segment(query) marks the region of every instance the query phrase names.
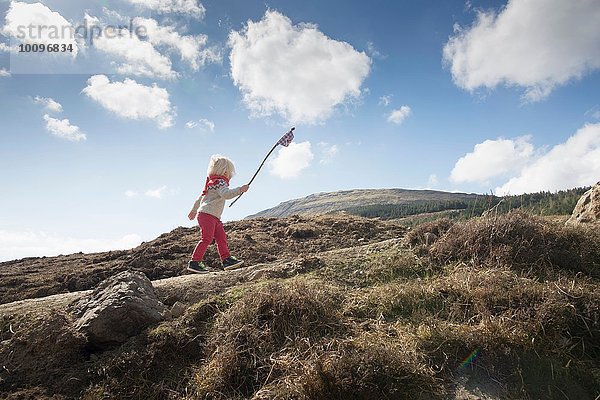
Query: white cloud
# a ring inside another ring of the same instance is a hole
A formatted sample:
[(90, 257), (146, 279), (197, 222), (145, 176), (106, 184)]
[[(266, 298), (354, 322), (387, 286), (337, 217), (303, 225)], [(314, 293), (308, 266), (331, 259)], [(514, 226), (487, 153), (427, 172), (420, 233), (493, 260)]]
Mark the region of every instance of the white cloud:
[(132, 198), (137, 197), (138, 193), (132, 190), (128, 190), (125, 192), (125, 196), (128, 198)]
[[(15, 53), (18, 51), (18, 47), (14, 46), (12, 47), (4, 43), (0, 43), (0, 52), (4, 52), (11, 53), (9, 52)], [(2, 29), (0, 29), (0, 34), (2, 33)]]
[(401, 106), (400, 108), (392, 111), (389, 115), (387, 119), (388, 122), (398, 124), (398, 125), (402, 123), (407, 117), (411, 115), (411, 108), (408, 106)]
[(517, 170), (525, 165), (534, 154), (534, 147), (530, 142), (531, 136), (524, 136), (514, 139), (507, 139), (487, 140), (481, 143), (475, 145), (474, 150), (459, 159), (456, 163), (451, 173), (450, 180), (457, 183), (462, 182), (474, 182), (485, 183), (491, 178), (497, 177)]
[(392, 100), (393, 95), (384, 95), (380, 97), (379, 101), (379, 105), (386, 107), (391, 103), (391, 98)]
[(4, 68), (0, 68), (0, 77), (10, 77), (11, 75), (11, 73), (5, 69)]
[(79, 141), (87, 139), (86, 134), (82, 133), (79, 127), (71, 124), (68, 119), (63, 119), (61, 120), (50, 117), (48, 114), (44, 114), (44, 119), (46, 122), (46, 128), (49, 132), (58, 137), (71, 141)]
[(525, 88), (524, 101), (537, 101), (547, 96), (554, 88), (571, 80), (580, 78), (591, 71), (600, 68), (600, 3), (596, 0), (566, 1), (562, 0), (511, 0), (498, 12), (478, 12), (476, 20), (472, 26), (466, 29), (456, 26), (454, 35), (446, 44), (443, 51), (444, 61), (450, 65), (455, 85), (470, 91), (480, 88), (494, 88), (499, 85), (518, 86)]
[(82, 92), (100, 104), (106, 109), (122, 117), (137, 120), (146, 119), (155, 121), (159, 128), (164, 129), (172, 126), (175, 112), (170, 102), (169, 95), (166, 89), (158, 87), (156, 84), (149, 86), (142, 85), (131, 79), (126, 79), (122, 82), (115, 81), (111, 83), (105, 75), (94, 75), (87, 81), (88, 85)]
[(63, 111), (62, 105), (51, 98), (45, 98), (38, 96), (37, 96), (33, 99), (34, 103), (42, 105), (45, 109), (45, 110), (49, 112), (60, 113)]
[[(74, 38), (74, 27), (60, 13), (53, 11), (45, 5), (39, 2), (30, 4), (16, 1), (12, 1), (6, 14), (5, 21), (5, 25), (0, 29), (0, 33), (25, 43), (47, 44), (72, 45), (74, 51), (70, 52), (54, 53), (57, 54), (66, 54), (72, 57), (76, 57), (79, 49), (77, 43)], [(7, 46), (2, 46), (7, 50)], [(30, 25), (34, 28), (29, 29)]]
[[(77, 141), (86, 140), (87, 138), (86, 134), (82, 132), (78, 126), (72, 125), (68, 119), (58, 119), (52, 118), (49, 114), (45, 114), (43, 118), (46, 124), (47, 131), (60, 138), (72, 141)], [(51, 98), (37, 96), (33, 98), (33, 102), (42, 106), (46, 112), (55, 113), (61, 113), (63, 110), (62, 105)]]
[(496, 189), (496, 193), (500, 195), (542, 191), (553, 191), (595, 184), (600, 178), (600, 123), (595, 124), (586, 124), (564, 142), (555, 146), (548, 152), (534, 159), (519, 172), (517, 176), (513, 177), (504, 184)]
[(367, 45), (367, 50), (369, 55), (374, 58), (381, 59), (385, 59), (388, 57), (387, 56), (382, 54), (375, 46), (374, 43), (370, 42), (368, 42)]
[(436, 186), (439, 182), (438, 178), (436, 174), (431, 174), (428, 179), (428, 184), (427, 182), (428, 187), (432, 187)]
[[(179, 75), (172, 68), (171, 60), (156, 49), (150, 41), (146, 40), (141, 40), (136, 33), (131, 34), (126, 28), (120, 34), (110, 35), (112, 36), (104, 35), (94, 39), (94, 47), (98, 50), (106, 54), (119, 60), (119, 62), (113, 62), (119, 74), (160, 78), (163, 79), (174, 79)], [(86, 18), (91, 25), (98, 24), (98, 19), (90, 16), (86, 14)]]
[(162, 187), (155, 189), (146, 190), (145, 195), (148, 197), (156, 198), (159, 199), (163, 197), (168, 188), (167, 186), (162, 186)]
[(329, 144), (325, 142), (321, 142), (318, 144), (321, 150), (321, 158), (319, 162), (322, 164), (328, 164), (332, 162), (334, 158), (338, 155), (339, 151), (339, 149), (337, 145), (329, 145)]
[(122, 75), (128, 75), (166, 79), (174, 79), (179, 75), (172, 68), (171, 60), (157, 51), (149, 42), (142, 41), (136, 36), (131, 36), (125, 35), (125, 36), (108, 39), (104, 37), (95, 40), (95, 47), (111, 56), (117, 57), (122, 60), (122, 64), (116, 65), (115, 71)]
[(305, 142), (299, 143), (292, 142), (288, 147), (281, 147), (279, 150), (276, 158), (269, 162), (270, 173), (283, 179), (296, 178), (305, 169), (310, 166), (311, 163), (314, 158), (314, 155), (311, 150), (311, 146), (310, 142), (306, 141)]
[(363, 52), (359, 52), (347, 43), (330, 39), (318, 30), (316, 26), (311, 24), (301, 24), (293, 26), (289, 18), (275, 11), (268, 11), (260, 22), (248, 21), (246, 28), (240, 32), (232, 31), (229, 36), (231, 75), (235, 85), (239, 87), (246, 105), (255, 116), (268, 116), (278, 114), (292, 123), (318, 123), (329, 117), (336, 106), (360, 96), (362, 83), (370, 71), (371, 59)]
[(159, 13), (172, 13), (183, 14), (198, 19), (202, 19), (204, 16), (206, 11), (203, 5), (196, 0), (127, 0), (129, 3), (143, 7)]
[[(196, 71), (202, 66), (209, 62), (221, 62), (222, 55), (216, 48), (206, 48), (208, 37), (204, 35), (181, 35), (174, 26), (161, 26), (153, 18), (133, 18), (132, 25), (137, 28), (132, 33), (127, 29), (122, 29), (121, 34), (105, 35), (94, 39), (95, 48), (115, 58), (114, 64), (119, 74), (150, 77), (165, 79), (175, 79), (180, 75), (173, 70), (172, 62), (167, 53), (178, 53), (182, 61), (188, 64), (192, 70)], [(98, 18), (86, 14), (85, 18), (90, 26), (102, 24)], [(119, 19), (120, 15), (105, 9), (104, 13), (111, 19)]]
[(214, 132), (215, 126), (214, 122), (211, 121), (203, 118), (197, 121), (189, 121), (184, 125), (188, 129), (192, 129), (198, 127), (201, 131), (205, 131)]
[(0, 261), (7, 261), (26, 257), (43, 256), (55, 256), (61, 254), (70, 254), (80, 252), (88, 253), (122, 249), (129, 249), (139, 245), (142, 240), (140, 236), (136, 234), (129, 234), (117, 239), (100, 239), (65, 237), (55, 233), (45, 232), (15, 232), (0, 230)]
[[(116, 22), (122, 25), (129, 22), (129, 17), (123, 15), (117, 11), (113, 10), (110, 9), (106, 7), (102, 7), (102, 13), (107, 17), (108, 17), (111, 22)], [(92, 18), (94, 17), (89, 17)]]
[(214, 132), (215, 126), (215, 125), (212, 121), (205, 119), (200, 119), (198, 122), (201, 130), (205, 130), (207, 131)]
[(591, 117), (596, 119), (600, 119), (600, 106), (596, 105), (584, 113), (585, 116), (591, 116)]
[(133, 23), (137, 26), (142, 26), (146, 29), (148, 41), (155, 46), (166, 46), (169, 50), (178, 52), (183, 61), (187, 62), (194, 71), (196, 71), (208, 62), (220, 62), (222, 58), (221, 54), (214, 48), (205, 48), (208, 40), (207, 35), (180, 35), (173, 26), (160, 26), (156, 20), (147, 18), (135, 18)]

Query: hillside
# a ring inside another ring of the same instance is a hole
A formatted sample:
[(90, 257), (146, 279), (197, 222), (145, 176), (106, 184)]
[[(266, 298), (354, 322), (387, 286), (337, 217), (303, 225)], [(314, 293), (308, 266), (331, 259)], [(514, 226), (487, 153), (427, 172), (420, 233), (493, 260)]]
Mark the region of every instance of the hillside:
[(370, 218), (393, 219), (403, 218), (407, 226), (443, 217), (466, 219), (481, 215), (492, 207), (496, 213), (503, 214), (515, 209), (538, 215), (570, 215), (579, 199), (590, 187), (580, 187), (556, 192), (541, 192), (499, 197), (498, 196), (454, 193), (426, 190), (385, 189), (373, 190), (357, 190), (315, 194), (305, 198), (288, 201), (249, 217), (265, 216), (282, 217), (293, 215), (315, 215), (339, 212)]
[(293, 215), (317, 215), (346, 210), (350, 208), (386, 204), (412, 204), (426, 202), (460, 202), (471, 201), (485, 198), (485, 196), (473, 194), (453, 193), (430, 190), (384, 189), (359, 189), (353, 190), (314, 194), (303, 198), (283, 202), (277, 206), (252, 215), (246, 218), (271, 217), (285, 217)]
[[(267, 218), (227, 223), (233, 250), (249, 262), (245, 269), (201, 275), (179, 275), (198, 235), (194, 229), (179, 228), (130, 251), (23, 260), (0, 264), (4, 288), (13, 278), (13, 290), (4, 290), (0, 307), (0, 391), (2, 398), (25, 399), (268, 399), (423, 399), (486, 400), (523, 399), (597, 399), (600, 386), (600, 236), (598, 230), (561, 224), (514, 211), (506, 215), (455, 222), (443, 218), (408, 230), (397, 223), (346, 216)], [(120, 343), (99, 345), (77, 327), (79, 302), (103, 294), (96, 282), (128, 269), (146, 272), (159, 302), (170, 310), (159, 320)]]
[[(142, 271), (152, 280), (162, 279), (185, 274), (185, 268), (199, 236), (199, 227), (187, 228), (181, 227), (130, 250), (85, 254), (81, 253), (54, 257), (29, 258), (0, 263), (0, 304), (30, 298), (90, 289), (106, 278), (119, 272), (131, 269)], [(369, 243), (401, 236), (406, 228), (394, 222), (383, 222), (354, 217), (331, 217), (308, 218), (298, 216), (282, 219), (271, 218), (229, 222), (225, 224), (230, 248), (233, 254), (252, 265), (265, 262), (290, 260), (305, 254), (314, 254), (324, 251)], [(219, 262), (215, 247), (210, 246), (205, 258), (209, 266), (214, 266)]]

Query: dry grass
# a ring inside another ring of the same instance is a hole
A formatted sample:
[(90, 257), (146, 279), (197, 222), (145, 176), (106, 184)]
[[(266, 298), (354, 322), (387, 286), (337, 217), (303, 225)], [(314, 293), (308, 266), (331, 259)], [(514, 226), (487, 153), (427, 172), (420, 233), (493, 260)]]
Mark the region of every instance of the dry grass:
[(160, 399), (178, 399), (189, 390), (189, 383), (193, 375), (193, 365), (204, 359), (208, 332), (218, 314), (229, 307), (239, 294), (234, 292), (204, 300), (189, 307), (183, 315), (177, 319), (163, 322), (149, 329), (117, 349), (101, 354), (92, 371), (96, 383), (87, 390), (84, 397), (88, 399), (119, 398)]
[(353, 337), (330, 345), (330, 350), (323, 353), (312, 363), (301, 378), (305, 397), (309, 399), (362, 399), (366, 400), (387, 399), (433, 399), (442, 398), (446, 391), (441, 381), (427, 364), (420, 353), (407, 344), (406, 337), (391, 329), (374, 329), (373, 331), (360, 333)]
[(376, 249), (371, 246), (368, 250), (351, 255), (345, 252), (338, 255), (332, 254), (326, 257), (323, 267), (310, 274), (319, 279), (335, 283), (341, 286), (347, 286), (355, 288), (368, 287), (399, 280), (409, 280), (416, 279), (431, 275), (440, 268), (415, 255), (413, 251), (399, 246), (398, 241)]
[(542, 282), (516, 274), (510, 270), (476, 269), (465, 266), (450, 267), (444, 274), (418, 281), (392, 283), (371, 288), (355, 294), (345, 305), (344, 315), (366, 319), (383, 319), (387, 321), (405, 321), (411, 324), (420, 324), (433, 318), (455, 324), (475, 326), (490, 323), (504, 325), (512, 332), (511, 341), (515, 344), (527, 344), (533, 340), (538, 347), (543, 342), (553, 349), (566, 338), (574, 342), (587, 341), (587, 353), (600, 356), (594, 352), (600, 349), (594, 339), (600, 332), (600, 289), (596, 283), (587, 279), (573, 280), (562, 279), (551, 282)]
[(524, 213), (515, 211), (498, 217), (479, 218), (456, 224), (430, 248), (430, 255), (434, 260), (445, 263), (455, 261), (469, 262), (473, 265), (485, 265), (495, 267), (508, 267), (521, 270), (531, 270), (538, 274), (548, 272), (548, 267), (575, 273), (580, 272), (598, 278), (600, 277), (600, 235), (596, 230), (558, 225)]
[(217, 317), (210, 340), (212, 353), (196, 375), (197, 390), (194, 398), (223, 399), (377, 399), (385, 398), (408, 399), (438, 399), (444, 391), (443, 383), (415, 350), (384, 329), (366, 332), (350, 319), (343, 319), (340, 310), (345, 297), (337, 288), (312, 279), (301, 278), (284, 283), (273, 283), (250, 291), (228, 310)]
[[(24, 315), (14, 318), (3, 317), (2, 324), (3, 340), (0, 344), (0, 361), (2, 368), (0, 372), (0, 393), (11, 389), (33, 387), (42, 384), (47, 385), (45, 389), (35, 389), (34, 392), (47, 393), (59, 392), (76, 393), (81, 384), (87, 382), (85, 367), (80, 366), (85, 360), (85, 351), (86, 341), (83, 335), (74, 330), (71, 317), (64, 313), (52, 313), (46, 316)], [(28, 391), (24, 390), (24, 396)]]
[[(430, 245), (447, 232), (454, 224), (454, 222), (448, 218), (441, 218), (436, 220), (419, 224), (407, 233), (405, 240), (410, 246), (417, 246)], [(434, 235), (433, 237), (429, 235)]]
[[(119, 348), (94, 355), (86, 362), (77, 357), (83, 344), (70, 334), (68, 317), (55, 316), (52, 328), (12, 325), (22, 331), (13, 335), (6, 320), (0, 328), (3, 346), (34, 343), (34, 362), (45, 368), (54, 368), (67, 377), (71, 371), (59, 363), (72, 363), (74, 368), (89, 368), (91, 375), (79, 387), (86, 399), (120, 398), (169, 399), (293, 399), (302, 400), (357, 399), (458, 399), (457, 391), (476, 387), (482, 397), (497, 399), (595, 399), (600, 385), (600, 290), (598, 275), (598, 234), (579, 228), (567, 228), (516, 212), (505, 216), (450, 224), (442, 222), (414, 229), (414, 245), (428, 251), (428, 257), (420, 257), (396, 240), (337, 253), (321, 253), (317, 268), (299, 271), (299, 276), (286, 279), (268, 279), (240, 285), (190, 306), (182, 317), (155, 325)], [(28, 394), (78, 396), (50, 385), (28, 389), (15, 382), (13, 392), (22, 398)], [(57, 347), (43, 348), (43, 335), (73, 348), (60, 359), (46, 360)], [(430, 246), (422, 246), (419, 233), (434, 232), (440, 237)], [(28, 347), (22, 347), (19, 361), (32, 356)]]
[(338, 311), (339, 295), (334, 288), (321, 283), (294, 281), (288, 284), (273, 283), (247, 293), (229, 309), (217, 318), (209, 341), (211, 345), (211, 355), (196, 376), (198, 396), (202, 398), (224, 398), (249, 397), (263, 386), (271, 383), (294, 371), (299, 360), (324, 338), (339, 334), (345, 330)]
[[(507, 269), (459, 265), (447, 267), (444, 273), (428, 278), (406, 282), (395, 282), (365, 289), (351, 297), (345, 306), (344, 315), (351, 318), (407, 327), (428, 365), (449, 381), (456, 381), (456, 377), (465, 371), (460, 363), (476, 350), (478, 356), (469, 366), (469, 372), (482, 373), (502, 384), (506, 393), (514, 392), (515, 387), (523, 390), (525, 399), (530, 394), (539, 396), (541, 388), (549, 388), (559, 383), (574, 393), (584, 393), (579, 398), (586, 398), (591, 388), (598, 387), (600, 372), (600, 345), (597, 339), (600, 335), (600, 287), (592, 278), (561, 278), (554, 281), (542, 282)], [(555, 389), (556, 397), (543, 394), (541, 398), (562, 398)], [(545, 372), (535, 375), (535, 370), (543, 367)], [(532, 376), (523, 379), (523, 374)], [(410, 335), (405, 333), (403, 340)]]

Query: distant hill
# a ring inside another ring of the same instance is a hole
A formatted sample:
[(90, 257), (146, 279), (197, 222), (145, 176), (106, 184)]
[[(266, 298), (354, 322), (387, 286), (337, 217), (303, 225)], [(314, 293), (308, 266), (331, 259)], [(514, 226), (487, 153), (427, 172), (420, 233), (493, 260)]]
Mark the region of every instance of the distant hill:
[(485, 201), (489, 196), (461, 193), (453, 193), (431, 190), (385, 189), (358, 189), (353, 190), (314, 194), (303, 198), (286, 201), (273, 208), (268, 209), (247, 217), (247, 218), (270, 217), (285, 217), (293, 215), (312, 215), (325, 214), (340, 211), (347, 211), (359, 207), (378, 205), (414, 205), (428, 203), (451, 203), (455, 202), (466, 203), (476, 201)]
[(520, 209), (529, 213), (539, 215), (570, 215), (579, 198), (590, 187), (581, 187), (555, 192), (544, 191), (535, 193), (500, 197), (492, 195), (457, 193), (429, 190), (385, 189), (374, 189), (354, 190), (315, 194), (304, 198), (287, 201), (277, 206), (247, 217), (249, 219), (260, 217), (285, 217), (293, 215), (315, 215), (342, 212), (363, 217), (389, 219), (417, 217), (418, 222), (445, 217), (467, 219), (479, 215), (492, 208), (498, 213), (502, 214), (514, 209)]

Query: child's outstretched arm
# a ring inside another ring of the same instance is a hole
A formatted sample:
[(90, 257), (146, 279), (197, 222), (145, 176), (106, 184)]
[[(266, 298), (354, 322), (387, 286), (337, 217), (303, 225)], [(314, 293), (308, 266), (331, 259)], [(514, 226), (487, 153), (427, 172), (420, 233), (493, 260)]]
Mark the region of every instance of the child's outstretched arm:
[(228, 200), (238, 196), (242, 193), (248, 191), (249, 187), (249, 185), (244, 185), (238, 188), (230, 189), (228, 187), (224, 186), (218, 189), (219, 195), (226, 200)]
[(202, 196), (200, 196), (195, 202), (191, 210), (188, 215), (188, 217), (190, 220), (194, 220), (196, 217), (198, 208), (199, 208), (202, 198)]

